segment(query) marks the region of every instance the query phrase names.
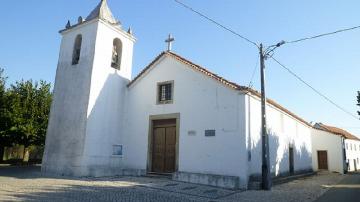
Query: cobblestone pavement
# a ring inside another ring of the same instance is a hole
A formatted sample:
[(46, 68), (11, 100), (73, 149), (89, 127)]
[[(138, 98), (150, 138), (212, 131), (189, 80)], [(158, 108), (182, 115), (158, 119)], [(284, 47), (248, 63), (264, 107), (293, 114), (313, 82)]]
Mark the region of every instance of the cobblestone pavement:
[(279, 185), (273, 187), (272, 191), (250, 191), (230, 190), (200, 185), (178, 182), (163, 178), (133, 177), (82, 178), (73, 178), (49, 176), (43, 176), (40, 172), (40, 166), (24, 167), (18, 167), (0, 166), (0, 201), (50, 201), (54, 202), (63, 201), (69, 202), (86, 201), (154, 201), (159, 202), (164, 201), (168, 202), (173, 201), (256, 201), (272, 201), (276, 202), (287, 201), (313, 201), (328, 189), (329, 185), (335, 184), (344, 178), (342, 175), (336, 174), (325, 173)]

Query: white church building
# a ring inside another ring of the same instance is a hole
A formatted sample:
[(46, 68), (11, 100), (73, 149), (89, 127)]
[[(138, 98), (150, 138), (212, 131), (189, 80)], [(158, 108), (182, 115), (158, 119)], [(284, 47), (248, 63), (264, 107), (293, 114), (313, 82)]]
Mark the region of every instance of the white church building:
[[(261, 117), (260, 94), (253, 89), (241, 86), (217, 75), (171, 51), (162, 52), (136, 76), (132, 78), (132, 60), (135, 38), (130, 30), (125, 31), (109, 10), (106, 0), (102, 0), (86, 19), (79, 18), (77, 24), (67, 24), (66, 29), (60, 31), (62, 39), (54, 89), (54, 96), (49, 121), (42, 167), (43, 172), (63, 175), (80, 176), (145, 175), (149, 173), (168, 174), (175, 180), (212, 185), (229, 188), (247, 188), (249, 181), (261, 179)], [(271, 174), (276, 177), (312, 171), (311, 125), (275, 102), (267, 99), (267, 117), (269, 137)]]

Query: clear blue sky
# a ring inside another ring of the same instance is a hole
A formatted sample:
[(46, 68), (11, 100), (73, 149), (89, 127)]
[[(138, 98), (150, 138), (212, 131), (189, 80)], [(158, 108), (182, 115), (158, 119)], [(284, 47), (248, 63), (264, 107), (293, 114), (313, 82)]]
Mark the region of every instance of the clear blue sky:
[[(115, 17), (121, 21), (125, 29), (131, 26), (137, 39), (134, 52), (133, 77), (166, 47), (164, 41), (168, 33), (172, 33), (176, 39), (173, 51), (228, 79), (247, 86), (257, 60), (258, 51), (248, 43), (202, 19), (170, 0), (127, 0), (107, 0)], [(63, 29), (68, 19), (74, 23), (79, 15), (86, 17), (100, 0), (53, 0), (49, 1), (37, 0), (13, 0), (1, 2), (0, 13), (0, 66), (4, 68), (9, 78), (9, 83), (22, 79), (46, 80), (53, 83), (55, 77), (60, 41), (59, 29)], [(256, 0), (217, 0), (200, 0), (196, 1), (182, 0), (186, 3), (257, 42), (262, 42), (267, 45), (274, 44), (281, 40), (291, 40), (353, 26), (360, 24), (360, 1), (310, 0), (295, 1), (283, 0), (274, 1)], [(356, 110), (356, 91), (360, 90), (360, 29), (353, 31), (292, 45), (285, 45), (277, 50), (275, 57), (337, 103), (355, 114)], [(360, 121), (353, 118), (334, 107), (302, 84), (272, 61), (267, 60), (267, 95), (306, 120), (321, 122), (341, 127), (360, 136)], [(254, 87), (259, 89), (259, 77), (256, 71)]]

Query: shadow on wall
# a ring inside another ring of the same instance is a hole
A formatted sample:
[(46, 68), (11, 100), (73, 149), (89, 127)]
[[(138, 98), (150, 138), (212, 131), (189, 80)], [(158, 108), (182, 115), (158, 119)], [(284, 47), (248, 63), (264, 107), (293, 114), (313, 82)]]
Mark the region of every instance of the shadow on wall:
[[(312, 172), (312, 158), (311, 151), (308, 151), (304, 143), (301, 146), (289, 144), (290, 141), (281, 134), (279, 135), (269, 129), (268, 135), (269, 139), (269, 149), (271, 174), (273, 178), (288, 176), (294, 174), (299, 174), (308, 172)], [(253, 142), (251, 146), (251, 157), (249, 162), (251, 166), (250, 181), (257, 181), (261, 180), (262, 154), (262, 143), (261, 138), (255, 143)], [(291, 174), (290, 164), (292, 158), (293, 172)], [(292, 147), (293, 155), (290, 155), (290, 147)]]
[(106, 72), (105, 75), (99, 75), (100, 79), (92, 81), (91, 89), (89, 97), (87, 120), (85, 134), (65, 134), (69, 136), (79, 136), (78, 138), (62, 140), (58, 150), (56, 150), (56, 155), (52, 155), (50, 150), (47, 157), (51, 160), (45, 165), (48, 173), (54, 173), (59, 175), (78, 176), (116, 175), (118, 173), (112, 173), (117, 169), (110, 169), (119, 167), (121, 159), (117, 158), (109, 159), (112, 157), (113, 145), (120, 143), (120, 138), (121, 120), (124, 96), (128, 80), (118, 75), (115, 69), (112, 69), (110, 73)]
[[(95, 157), (94, 159), (90, 159), (85, 163), (91, 171), (97, 172), (98, 166), (111, 168), (120, 166), (120, 159), (110, 159), (113, 153), (113, 145), (121, 144), (121, 134), (123, 110), (126, 87), (128, 80), (122, 77), (116, 73), (117, 70), (113, 69), (114, 73), (109, 74), (97, 95), (96, 92), (96, 86), (92, 91), (94, 98), (90, 98), (89, 107), (90, 112), (87, 119), (87, 129), (85, 150), (85, 154), (89, 158)], [(107, 175), (112, 173), (103, 173), (99, 175)], [(96, 173), (88, 173), (92, 176)], [(98, 82), (97, 80), (92, 83)]]

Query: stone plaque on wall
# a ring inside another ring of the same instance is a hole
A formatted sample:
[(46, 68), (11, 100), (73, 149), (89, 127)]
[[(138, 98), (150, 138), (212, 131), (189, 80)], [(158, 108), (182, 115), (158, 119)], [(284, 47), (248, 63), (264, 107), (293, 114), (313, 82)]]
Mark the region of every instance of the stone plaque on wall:
[(196, 135), (196, 131), (194, 130), (189, 130), (188, 133), (189, 136), (195, 136)]

